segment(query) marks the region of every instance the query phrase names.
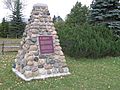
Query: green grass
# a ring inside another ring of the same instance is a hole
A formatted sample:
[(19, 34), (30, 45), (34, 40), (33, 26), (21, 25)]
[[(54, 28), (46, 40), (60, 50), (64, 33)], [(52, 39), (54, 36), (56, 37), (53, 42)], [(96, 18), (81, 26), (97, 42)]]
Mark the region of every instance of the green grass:
[(115, 58), (109, 57), (102, 59), (81, 59), (75, 60), (74, 58), (66, 57), (67, 61), (67, 63), (70, 69), (71, 75), (63, 77), (51, 78), (44, 80), (35, 80), (28, 82), (26, 82), (22, 80), (13, 73), (11, 69), (12, 67), (12, 62), (14, 61), (16, 54), (17, 53), (7, 53), (6, 55), (2, 56), (0, 56), (0, 90), (120, 90), (120, 58), (118, 57)]

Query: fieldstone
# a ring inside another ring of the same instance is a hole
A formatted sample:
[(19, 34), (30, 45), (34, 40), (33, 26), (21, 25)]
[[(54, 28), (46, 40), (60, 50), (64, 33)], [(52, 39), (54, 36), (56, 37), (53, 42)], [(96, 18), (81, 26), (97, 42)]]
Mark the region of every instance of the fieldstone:
[(53, 74), (57, 74), (59, 72), (57, 68), (52, 68), (52, 72)]
[(33, 54), (31, 55), (30, 53), (26, 53), (24, 57), (24, 58), (27, 62), (29, 56), (33, 56)]
[(23, 74), (25, 71), (23, 68), (20, 68), (20, 72)]
[(35, 43), (37, 42), (37, 38), (36, 37), (32, 37), (31, 40), (34, 44)]
[(33, 33), (29, 31), (27, 34), (29, 35), (27, 36), (31, 36), (32, 34)]
[(52, 65), (54, 66), (52, 67), (59, 68), (59, 63), (56, 63)]
[(64, 59), (59, 59), (61, 63), (66, 63), (66, 60)]
[(59, 59), (64, 60), (65, 58), (65, 56), (60, 56)]
[(32, 34), (31, 37), (33, 38), (37, 38), (38, 34)]
[(65, 54), (61, 51), (60, 50), (59, 55), (63, 56)]
[(53, 35), (54, 40), (55, 39), (58, 39), (58, 36), (57, 35)]
[(43, 68), (45, 66), (41, 64), (42, 65), (38, 65), (38, 68)]
[(15, 63), (17, 63), (18, 59), (15, 59)]
[(28, 52), (32, 54), (30, 55), (39, 56), (39, 51), (38, 50), (36, 51), (30, 51)]
[(50, 59), (49, 64), (55, 64), (55, 60), (51, 60)]
[(22, 60), (24, 57), (24, 55), (20, 55), (19, 59)]
[(63, 49), (59, 46), (55, 46), (55, 50), (61, 51), (59, 50)]
[(63, 67), (64, 73), (68, 73), (69, 71), (68, 67), (65, 67), (64, 69)]
[(28, 66), (32, 66), (34, 64), (33, 61), (28, 61), (27, 64)]
[(34, 66), (33, 68), (32, 66), (32, 72), (34, 72), (38, 70), (38, 67)]
[(25, 49), (23, 50), (28, 50), (30, 46), (29, 44), (25, 44), (23, 45)]
[(25, 41), (31, 38), (29, 37), (31, 36), (27, 36), (26, 38), (25, 36)]
[(18, 50), (18, 55), (22, 55), (23, 51), (24, 50)]
[(44, 59), (39, 59), (38, 64), (40, 65), (44, 65), (46, 60)]
[(42, 75), (46, 75), (47, 73), (47, 69), (46, 71), (43, 67), (42, 69), (39, 69), (39, 74)]
[(64, 72), (63, 68), (60, 68), (58, 69), (60, 73), (63, 73)]
[(34, 12), (33, 15), (37, 15), (35, 16), (39, 15), (39, 12)]
[(15, 69), (19, 71), (20, 71), (20, 67), (21, 69), (20, 65), (16, 64), (16, 68)]
[[(35, 22), (39, 22), (39, 19), (34, 19)], [(39, 12), (38, 11), (38, 13), (39, 13)]]
[(17, 61), (17, 65), (21, 65), (22, 61), (23, 60), (18, 59)]
[(38, 62), (34, 61), (32, 62), (34, 63), (33, 66), (38, 66)]
[(52, 69), (52, 65), (48, 64), (45, 64), (44, 67), (46, 69)]
[(58, 39), (56, 39), (55, 42), (58, 43), (61, 41)]
[(38, 48), (37, 45), (31, 45), (29, 51), (37, 51)]
[(54, 59), (57, 60), (58, 60), (60, 56), (58, 55), (54, 55)]
[(33, 56), (29, 56), (25, 59), (28, 61), (33, 61), (34, 59), (34, 57)]
[(24, 63), (22, 64), (21, 65), (22, 70), (24, 68), (26, 64)]
[(36, 44), (30, 40), (26, 40), (26, 44), (32, 45)]
[(60, 46), (60, 43), (59, 42), (55, 42), (56, 47), (57, 46)]
[(47, 74), (51, 74), (52, 73), (51, 70), (47, 70)]
[(55, 51), (54, 53), (57, 55), (59, 55), (60, 52), (56, 50)]
[(55, 27), (52, 27), (52, 30), (55, 31)]
[(21, 41), (20, 44), (23, 45), (24, 45), (24, 41)]
[(24, 74), (26, 78), (28, 78), (32, 77), (32, 71), (25, 71)]
[(58, 32), (54, 31), (53, 30), (52, 35), (56, 35), (57, 33)]
[(51, 32), (49, 31), (48, 30), (47, 35), (51, 35)]
[(38, 57), (34, 57), (34, 61), (38, 62), (39, 58)]
[(53, 31), (51, 26), (47, 26), (47, 28), (46, 26), (47, 30), (51, 32), (52, 34), (52, 30)]
[(31, 71), (32, 69), (32, 67), (30, 66), (26, 66), (22, 69), (26, 71)]
[(38, 76), (39, 75), (39, 71), (38, 70), (34, 72), (32, 72), (33, 77)]

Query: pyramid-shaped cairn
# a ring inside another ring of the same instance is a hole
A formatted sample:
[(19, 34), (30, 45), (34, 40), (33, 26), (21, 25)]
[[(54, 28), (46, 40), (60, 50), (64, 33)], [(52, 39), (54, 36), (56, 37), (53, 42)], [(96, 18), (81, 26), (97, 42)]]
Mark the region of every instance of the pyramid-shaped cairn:
[(60, 42), (58, 38), (57, 33), (55, 30), (55, 28), (50, 16), (48, 9), (48, 6), (45, 4), (35, 4), (32, 11), (28, 24), (25, 29), (21, 43), (20, 48), (20, 50), (19, 50), (15, 60), (15, 64), (12, 69), (18, 76), (27, 81), (29, 81), (33, 79), (42, 79), (46, 78), (51, 77), (61, 76), (70, 74), (66, 62), (65, 57), (60, 46)]

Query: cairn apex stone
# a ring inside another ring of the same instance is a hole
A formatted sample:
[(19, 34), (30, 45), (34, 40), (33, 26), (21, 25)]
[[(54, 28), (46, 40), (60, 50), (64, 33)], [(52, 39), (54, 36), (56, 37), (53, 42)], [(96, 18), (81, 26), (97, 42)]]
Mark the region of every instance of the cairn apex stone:
[(39, 3), (35, 4), (34, 4), (33, 8), (36, 7), (48, 7), (47, 4)]

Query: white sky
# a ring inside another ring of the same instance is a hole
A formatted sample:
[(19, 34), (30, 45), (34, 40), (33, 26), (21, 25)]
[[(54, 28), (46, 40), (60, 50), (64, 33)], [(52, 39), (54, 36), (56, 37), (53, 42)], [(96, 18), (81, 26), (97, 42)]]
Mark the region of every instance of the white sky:
[[(37, 3), (43, 3), (47, 4), (52, 18), (54, 14), (55, 15), (58, 16), (58, 15), (62, 17), (64, 20), (66, 16), (66, 15), (70, 13), (70, 11), (77, 1), (81, 2), (84, 6), (85, 5), (89, 6), (91, 4), (92, 0), (24, 0), (26, 5), (24, 10), (23, 13), (25, 17), (25, 18), (29, 18), (33, 5)], [(10, 11), (6, 9), (5, 8), (5, 7), (2, 1), (4, 0), (0, 0), (0, 23), (3, 17), (6, 17), (10, 15)]]

